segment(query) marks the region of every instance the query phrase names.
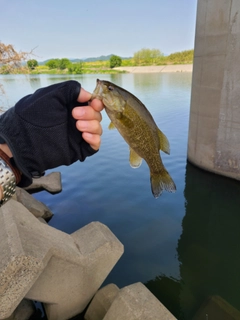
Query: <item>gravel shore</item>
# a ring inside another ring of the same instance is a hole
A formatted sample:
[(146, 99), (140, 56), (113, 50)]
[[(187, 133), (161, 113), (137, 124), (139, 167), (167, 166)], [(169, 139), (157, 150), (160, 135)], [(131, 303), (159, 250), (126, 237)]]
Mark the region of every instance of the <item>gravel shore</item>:
[(192, 72), (193, 66), (192, 64), (186, 64), (184, 65), (175, 65), (155, 66), (149, 66), (129, 67), (117, 67), (113, 69), (124, 71), (131, 73), (158, 73), (177, 72)]

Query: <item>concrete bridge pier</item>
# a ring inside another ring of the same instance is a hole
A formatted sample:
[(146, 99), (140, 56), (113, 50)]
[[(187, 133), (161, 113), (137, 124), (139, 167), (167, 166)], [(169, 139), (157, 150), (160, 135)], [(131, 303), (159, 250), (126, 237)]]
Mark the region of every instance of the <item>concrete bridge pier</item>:
[(240, 180), (240, 0), (198, 0), (193, 72), (191, 103), (189, 132), (188, 145), (188, 158), (190, 162), (204, 169), (223, 175)]

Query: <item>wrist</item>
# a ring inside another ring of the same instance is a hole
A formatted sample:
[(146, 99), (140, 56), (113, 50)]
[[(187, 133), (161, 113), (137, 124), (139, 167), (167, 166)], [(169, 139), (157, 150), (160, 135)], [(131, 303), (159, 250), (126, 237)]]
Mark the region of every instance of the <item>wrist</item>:
[(10, 158), (13, 156), (11, 151), (7, 144), (5, 142), (4, 144), (0, 144), (0, 149)]
[(16, 186), (20, 181), (21, 179), (21, 173), (17, 167), (13, 164), (13, 161), (12, 154), (7, 144), (0, 144), (0, 206), (4, 204), (6, 202), (11, 199), (11, 197), (15, 194)]
[(7, 202), (7, 201), (11, 199), (11, 197), (15, 194), (16, 188), (16, 178), (12, 170), (8, 164), (1, 158), (0, 159), (0, 206)]

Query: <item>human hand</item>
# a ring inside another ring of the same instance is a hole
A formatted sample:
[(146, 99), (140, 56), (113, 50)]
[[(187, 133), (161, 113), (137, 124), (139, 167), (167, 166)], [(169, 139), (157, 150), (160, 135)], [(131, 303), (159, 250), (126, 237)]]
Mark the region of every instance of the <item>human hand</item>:
[(99, 148), (102, 131), (100, 123), (101, 119), (100, 111), (103, 109), (103, 103), (99, 100), (90, 101), (92, 94), (81, 88), (81, 84), (76, 81), (70, 80), (39, 89), (34, 93), (24, 97), (16, 103), (14, 107), (6, 111), (0, 118), (0, 143), (6, 143), (10, 149), (16, 164), (22, 173), (21, 186), (26, 186), (30, 184), (33, 177), (41, 176), (44, 171), (53, 168), (64, 165), (70, 165), (78, 160), (84, 161), (86, 157), (93, 155)]
[(98, 150), (100, 146), (101, 142), (102, 128), (100, 124), (102, 117), (100, 111), (103, 111), (104, 106), (101, 100), (95, 99), (90, 102), (91, 97), (91, 93), (90, 93), (82, 88), (79, 95), (77, 101), (81, 103), (89, 101), (88, 106), (75, 107), (72, 111), (72, 115), (76, 120), (76, 126), (78, 130), (82, 132), (82, 137), (94, 150)]

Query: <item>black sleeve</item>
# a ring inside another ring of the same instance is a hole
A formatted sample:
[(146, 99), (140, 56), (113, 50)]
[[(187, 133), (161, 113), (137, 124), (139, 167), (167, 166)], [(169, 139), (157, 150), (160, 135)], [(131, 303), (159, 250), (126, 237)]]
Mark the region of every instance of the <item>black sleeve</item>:
[(0, 118), (0, 131), (1, 143), (6, 142), (11, 150), (16, 164), (28, 181), (24, 184), (30, 184), (33, 176), (41, 176), (44, 171), (62, 165), (69, 165), (78, 160), (83, 161), (86, 157), (96, 153), (82, 137), (82, 133), (77, 130), (76, 125), (76, 121), (72, 116), (72, 110), (76, 105), (81, 105), (77, 100), (81, 87), (80, 83), (71, 80), (39, 89), (34, 93), (23, 98), (13, 107), (5, 112)]

